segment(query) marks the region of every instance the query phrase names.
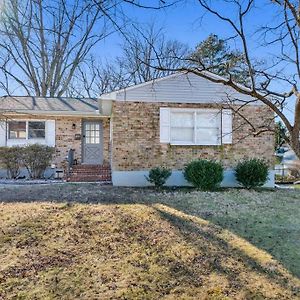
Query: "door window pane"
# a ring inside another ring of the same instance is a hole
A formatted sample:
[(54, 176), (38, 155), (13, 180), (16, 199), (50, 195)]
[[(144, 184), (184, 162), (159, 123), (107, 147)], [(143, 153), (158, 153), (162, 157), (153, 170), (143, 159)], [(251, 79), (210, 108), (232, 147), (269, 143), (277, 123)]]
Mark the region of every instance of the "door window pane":
[(9, 122), (8, 123), (8, 138), (11, 139), (26, 139), (26, 122), (24, 121), (11, 121)]
[(40, 138), (45, 138), (45, 122), (41, 121), (29, 121), (28, 124), (28, 137), (29, 139)]
[(99, 144), (100, 142), (100, 124), (96, 123), (86, 123), (85, 126), (85, 143), (88, 144)]

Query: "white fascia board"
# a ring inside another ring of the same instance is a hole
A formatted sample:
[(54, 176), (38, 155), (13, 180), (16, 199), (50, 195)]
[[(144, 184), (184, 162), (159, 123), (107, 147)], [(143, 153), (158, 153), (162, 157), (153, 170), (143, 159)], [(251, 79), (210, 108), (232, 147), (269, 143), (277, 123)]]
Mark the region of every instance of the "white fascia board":
[[(214, 101), (207, 101), (205, 102), (193, 100), (186, 101), (173, 99), (166, 100), (162, 100), (156, 99), (157, 100), (149, 99), (140, 99), (142, 100), (133, 99), (125, 98), (127, 99), (121, 98), (113, 100), (119, 102), (125, 102), (150, 103), (169, 103), (188, 104), (211, 104), (222, 105), (226, 105), (226, 102), (218, 101), (220, 102)], [(250, 102), (247, 105), (259, 106), (266, 105), (259, 100), (255, 100), (257, 101)], [(238, 101), (238, 100), (232, 105), (242, 105), (246, 103), (243, 101)]]
[(102, 94), (99, 98), (99, 100), (115, 100), (117, 96), (117, 92), (119, 91), (113, 91), (115, 92), (105, 93), (107, 94)]

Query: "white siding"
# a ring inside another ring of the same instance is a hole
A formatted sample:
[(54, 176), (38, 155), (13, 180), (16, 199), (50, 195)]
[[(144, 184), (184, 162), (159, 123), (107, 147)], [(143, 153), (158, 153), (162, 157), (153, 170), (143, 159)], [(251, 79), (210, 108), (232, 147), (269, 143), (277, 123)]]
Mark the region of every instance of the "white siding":
[[(129, 101), (152, 102), (163, 102), (186, 103), (220, 103), (228, 100), (228, 96), (231, 99), (239, 99), (245, 101), (254, 100), (251, 97), (238, 93), (231, 88), (218, 83), (214, 83), (206, 79), (200, 77), (194, 74), (190, 74), (176, 73), (176, 74), (150, 82), (138, 85), (122, 90), (100, 96), (104, 99), (113, 97), (118, 101)], [(261, 104), (259, 101), (251, 104)]]

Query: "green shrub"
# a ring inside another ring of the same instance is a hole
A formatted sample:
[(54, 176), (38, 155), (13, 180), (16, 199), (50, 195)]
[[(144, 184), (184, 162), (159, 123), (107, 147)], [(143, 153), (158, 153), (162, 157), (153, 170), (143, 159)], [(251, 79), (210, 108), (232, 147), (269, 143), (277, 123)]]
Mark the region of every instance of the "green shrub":
[(54, 153), (54, 148), (47, 146), (36, 144), (28, 146), (22, 148), (22, 162), (26, 168), (29, 174), (30, 178), (36, 179), (37, 178), (42, 178), (46, 169), (50, 164), (52, 157)]
[(248, 159), (238, 163), (238, 164), (235, 169), (235, 175), (238, 182), (243, 186), (248, 189), (261, 186), (265, 184), (268, 178), (268, 165), (263, 160), (254, 158), (252, 159)]
[(184, 178), (194, 186), (203, 190), (214, 190), (219, 186), (223, 179), (223, 168), (221, 164), (217, 162), (208, 160), (199, 159), (191, 162), (185, 167), (184, 172)]
[(147, 177), (146, 175), (146, 178), (149, 182), (154, 184), (157, 187), (161, 187), (165, 184), (167, 180), (170, 176), (171, 174), (171, 170), (165, 168), (155, 167), (157, 168), (152, 168), (149, 172), (149, 176)]
[(15, 179), (19, 176), (20, 172), (20, 167), (21, 151), (22, 147), (18, 147), (14, 146), (16, 147), (0, 147), (0, 161), (2, 166), (7, 170), (8, 176), (10, 178)]

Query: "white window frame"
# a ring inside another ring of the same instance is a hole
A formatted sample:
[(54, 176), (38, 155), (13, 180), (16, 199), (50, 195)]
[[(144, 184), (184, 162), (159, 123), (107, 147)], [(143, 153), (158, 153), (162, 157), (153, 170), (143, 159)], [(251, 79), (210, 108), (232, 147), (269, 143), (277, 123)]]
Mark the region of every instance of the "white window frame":
[[(191, 146), (195, 145), (204, 146), (210, 146), (221, 145), (222, 143), (222, 111), (219, 109), (196, 109), (190, 108), (192, 109), (186, 108), (170, 108), (170, 143), (172, 145), (184, 145)], [(219, 119), (219, 130), (217, 138), (217, 143), (205, 143), (197, 142), (197, 127), (196, 123), (197, 113), (200, 114), (211, 113), (215, 113), (215, 114), (220, 116)], [(193, 142), (189, 142), (181, 141), (171, 140), (171, 134), (172, 130), (171, 121), (171, 117), (172, 113), (186, 113), (184, 112), (193, 114)]]
[[(7, 137), (8, 141), (24, 141), (37, 140), (42, 141), (46, 140), (46, 120), (40, 120), (34, 119), (28, 120), (20, 119), (17, 119), (13, 120), (9, 120), (7, 123)], [(24, 138), (10, 138), (9, 129), (9, 122), (26, 122), (26, 137)], [(43, 138), (29, 138), (29, 122), (44, 122), (45, 126), (45, 137)]]

